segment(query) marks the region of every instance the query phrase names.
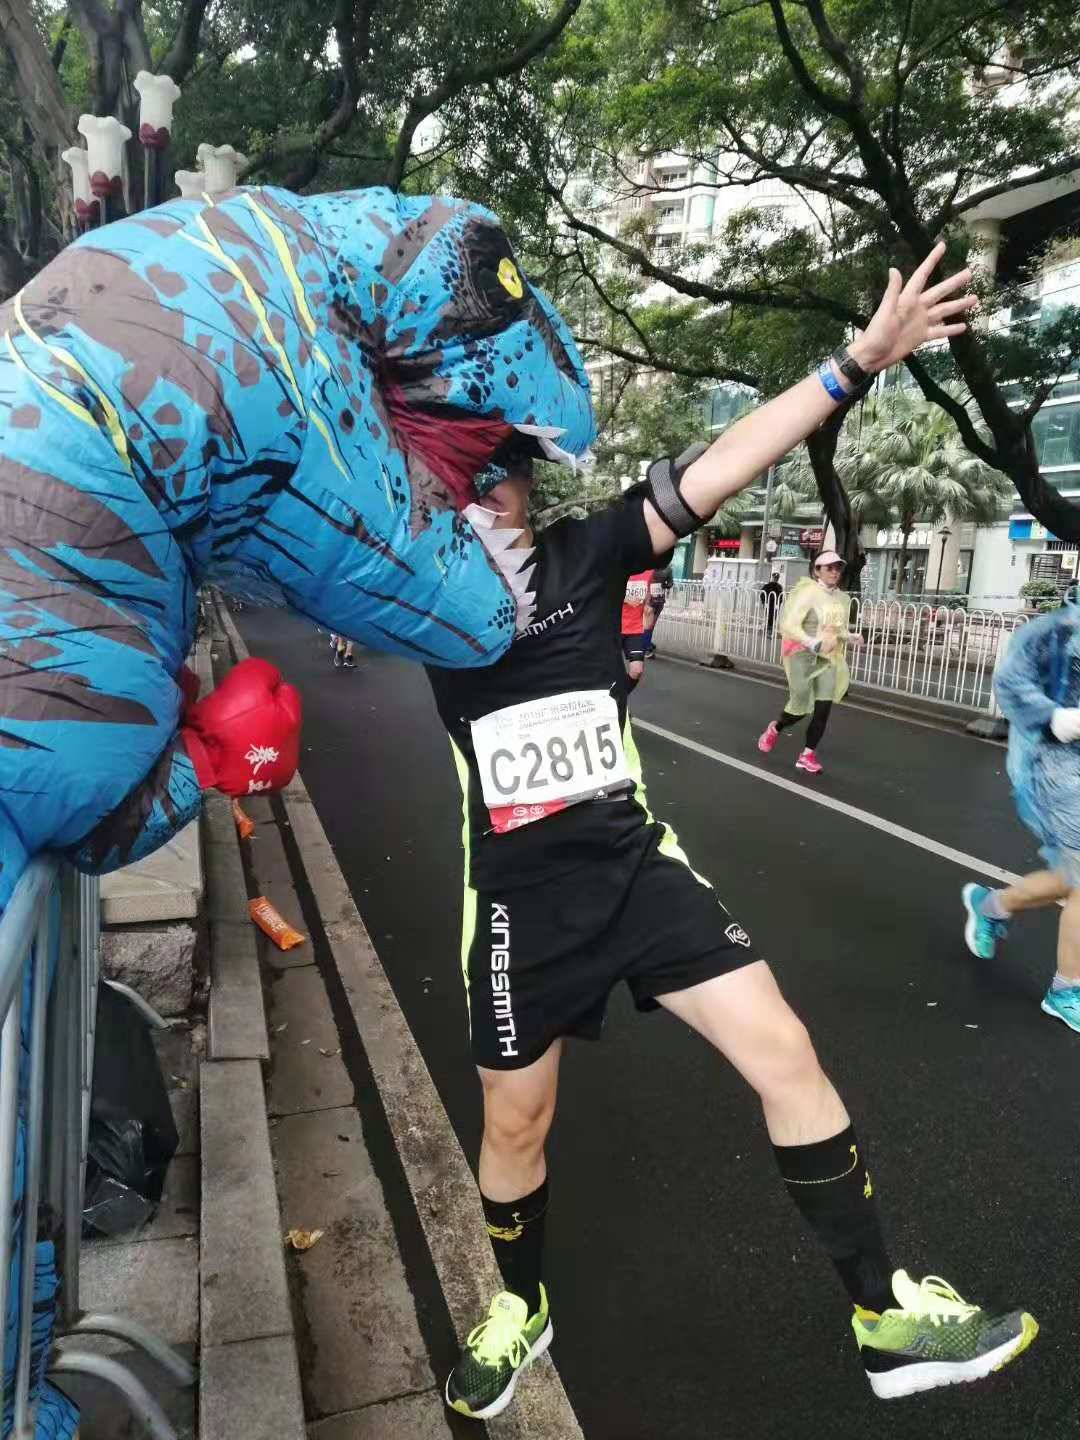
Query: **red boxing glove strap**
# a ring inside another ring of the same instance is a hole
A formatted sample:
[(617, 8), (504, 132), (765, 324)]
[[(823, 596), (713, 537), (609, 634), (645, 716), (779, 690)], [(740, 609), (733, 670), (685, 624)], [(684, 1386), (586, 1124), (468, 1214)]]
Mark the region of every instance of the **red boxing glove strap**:
[(216, 770), (210, 756), (208, 748), (197, 732), (189, 727), (183, 727), (180, 732), (180, 737), (191, 761), (199, 784), (203, 790), (215, 788)]

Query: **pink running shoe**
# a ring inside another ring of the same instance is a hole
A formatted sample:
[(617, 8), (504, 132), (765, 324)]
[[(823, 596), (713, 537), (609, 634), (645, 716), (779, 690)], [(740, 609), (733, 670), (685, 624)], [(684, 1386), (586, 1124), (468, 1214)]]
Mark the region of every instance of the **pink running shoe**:
[(757, 747), (761, 753), (768, 754), (773, 750), (779, 737), (780, 732), (776, 722), (772, 720), (758, 739)]
[(813, 775), (822, 773), (824, 767), (818, 760), (813, 750), (808, 747), (802, 750), (796, 762), (795, 768)]

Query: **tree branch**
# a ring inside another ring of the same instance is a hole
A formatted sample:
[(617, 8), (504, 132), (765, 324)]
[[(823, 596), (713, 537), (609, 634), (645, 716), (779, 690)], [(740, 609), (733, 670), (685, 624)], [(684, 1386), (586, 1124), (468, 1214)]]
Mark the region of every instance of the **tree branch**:
[(202, 26), (209, 0), (186, 0), (183, 13), (175, 35), (158, 68), (158, 72), (169, 76), (177, 83), (183, 81), (192, 70), (198, 53)]
[(838, 118), (850, 118), (854, 109), (852, 99), (835, 95), (818, 84), (810, 73), (789, 29), (781, 0), (769, 0), (770, 7), (781, 48), (793, 72), (804, 90), (820, 107)]
[(1080, 168), (1080, 152), (1075, 152), (1061, 160), (1034, 172), (1030, 175), (1011, 179), (994, 184), (974, 193), (958, 203), (944, 206), (935, 227), (941, 228), (955, 218), (1000, 195), (1014, 192), (1046, 180), (1069, 174)]
[(560, 193), (548, 182), (545, 188), (563, 211), (571, 228), (589, 236), (617, 251), (633, 263), (641, 273), (661, 282), (689, 298), (701, 299), (716, 305), (743, 304), (760, 308), (825, 313), (848, 324), (863, 328), (868, 324), (868, 318), (850, 306), (813, 293), (783, 292), (774, 290), (716, 286), (706, 282), (692, 280), (653, 262), (644, 250), (575, 216)]
[(485, 84), (520, 72), (538, 55), (547, 49), (558, 39), (580, 7), (582, 0), (562, 0), (559, 10), (548, 23), (539, 27), (525, 41), (509, 54), (470, 66), (451, 68), (442, 83), (431, 91), (413, 95), (408, 106), (384, 183), (396, 191), (400, 186), (415, 134), (421, 123), (464, 89)]
[(59, 71), (66, 49), (68, 37), (72, 23), (70, 13), (66, 11), (58, 31), (51, 55), (51, 62), (55, 70)]
[(715, 367), (711, 368), (697, 368), (669, 361), (652, 353), (637, 353), (604, 339), (579, 335), (574, 335), (575, 343), (601, 350), (632, 365), (688, 379), (736, 383), (756, 390), (760, 389), (760, 378), (734, 368)]
[(66, 97), (48, 51), (37, 29), (27, 0), (0, 0), (0, 40), (11, 59), (16, 95), (21, 110), (43, 151), (60, 150), (75, 142), (76, 132)]
[(847, 47), (834, 32), (825, 13), (822, 0), (805, 0), (807, 10), (823, 48), (848, 78), (852, 106), (858, 110), (862, 109), (865, 97), (865, 76), (862, 67), (857, 60), (853, 59)]
[(310, 180), (318, 167), (318, 158), (323, 150), (348, 129), (354, 119), (363, 90), (360, 69), (370, 54), (372, 19), (377, 0), (335, 0), (333, 26), (338, 48), (342, 81), (342, 95), (332, 115), (316, 130), (278, 137), (245, 167), (240, 178), (244, 178), (271, 163), (303, 156), (298, 172)]
[(953, 420), (967, 448), (985, 462), (997, 468), (1001, 468), (1001, 457), (995, 447), (991, 446), (981, 437), (971, 416), (964, 404), (933, 378), (923, 363), (913, 355), (909, 355), (904, 363), (912, 374), (924, 396), (945, 411)]

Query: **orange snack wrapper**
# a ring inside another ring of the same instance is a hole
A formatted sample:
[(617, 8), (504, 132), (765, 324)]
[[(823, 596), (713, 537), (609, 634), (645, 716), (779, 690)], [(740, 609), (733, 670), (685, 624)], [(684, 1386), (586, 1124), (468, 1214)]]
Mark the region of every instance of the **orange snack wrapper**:
[(249, 902), (249, 914), (254, 923), (283, 951), (287, 951), (305, 942), (306, 937), (288, 925), (276, 909), (264, 895)]
[(240, 839), (246, 840), (255, 832), (256, 825), (240, 806), (239, 801), (234, 798), (232, 802), (232, 813)]

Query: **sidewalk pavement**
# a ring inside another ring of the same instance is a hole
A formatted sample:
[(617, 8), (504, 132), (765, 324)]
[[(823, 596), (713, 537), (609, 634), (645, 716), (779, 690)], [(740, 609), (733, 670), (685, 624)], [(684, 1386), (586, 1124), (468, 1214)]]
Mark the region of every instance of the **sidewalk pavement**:
[[(280, 797), (253, 796), (243, 803), (257, 831), (240, 842), (228, 799), (207, 795), (202, 825), (211, 990), (202, 1058), (185, 1031), (161, 1032), (159, 1052), (182, 1138), (158, 1216), (135, 1240), (85, 1245), (81, 1269), (84, 1306), (125, 1310), (200, 1361), (199, 1394), (174, 1389), (150, 1363), (124, 1356), (167, 1410), (181, 1440), (483, 1440), (583, 1440), (550, 1355), (523, 1376), (512, 1408), (485, 1427), (446, 1411), (440, 1386), (464, 1336), (481, 1318), (501, 1282), (485, 1235), (475, 1181), (299, 775)], [(84, 1410), (82, 1440), (142, 1440), (120, 1402), (98, 1384), (71, 1381)], [(212, 607), (215, 629), (198, 656), (204, 690), (248, 652), (221, 604)], [(248, 900), (263, 894), (307, 940), (282, 953), (249, 921)], [(322, 1233), (308, 1250), (287, 1249), (284, 1237), (293, 1229)]]
[[(266, 1101), (280, 1215), (276, 1240), (292, 1229), (323, 1232), (316, 1244), (302, 1252), (286, 1250), (286, 1265), (308, 1440), (432, 1440), (488, 1434), (496, 1440), (582, 1440), (580, 1430), (549, 1356), (522, 1378), (513, 1407), (486, 1428), (447, 1412), (440, 1383), (462, 1337), (481, 1319), (500, 1282), (482, 1222), (476, 1187), (449, 1120), (363, 924), (300, 775), (279, 797), (253, 797), (243, 805), (258, 829), (244, 845), (244, 896), (234, 878), (217, 926), (233, 925), (248, 896), (266, 895), (288, 923), (308, 936), (305, 945), (283, 953), (254, 928), (266, 1001), (269, 1059)], [(220, 605), (216, 614), (226, 639), (214, 645), (218, 676), (248, 653), (230, 617)], [(248, 1432), (233, 1423), (228, 1440), (248, 1440)], [(214, 834), (224, 840), (223, 807), (218, 807)]]

